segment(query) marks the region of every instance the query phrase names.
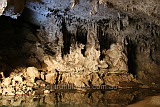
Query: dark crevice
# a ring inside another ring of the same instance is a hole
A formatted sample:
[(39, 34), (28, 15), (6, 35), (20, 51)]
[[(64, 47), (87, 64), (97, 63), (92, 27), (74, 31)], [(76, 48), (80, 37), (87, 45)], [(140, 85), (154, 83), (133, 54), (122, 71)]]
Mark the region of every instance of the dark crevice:
[(28, 23), (23, 20), (23, 16), (18, 17), (18, 19), (13, 19), (9, 17), (5, 16), (0, 16), (0, 71), (4, 72), (4, 76), (7, 77), (9, 76), (11, 72), (17, 68), (22, 67), (24, 67), (28, 65), (32, 66), (34, 65), (29, 62), (27, 62), (28, 58), (32, 57), (26, 53), (22, 52), (22, 48), (24, 44), (26, 41), (26, 35), (28, 34), (24, 34), (25, 29), (26, 30), (33, 34), (34, 35), (36, 34), (37, 30), (39, 27), (35, 25)]
[(81, 50), (81, 51), (84, 57), (85, 55), (86, 48), (87, 38), (87, 31), (83, 31), (82, 29), (78, 27), (77, 29), (76, 36), (76, 42), (77, 40), (78, 44), (82, 44), (85, 45), (84, 49)]
[(56, 83), (54, 84), (58, 84), (59, 82), (60, 76), (61, 76), (59, 72), (59, 71), (56, 70), (57, 75), (56, 79)]
[(138, 74), (137, 73), (137, 69), (136, 58), (136, 50), (137, 46), (136, 45), (129, 42), (128, 47), (127, 45), (128, 59), (128, 66), (129, 72), (133, 74), (134, 75)]
[(69, 54), (71, 43), (71, 37), (75, 35), (72, 35), (72, 34), (68, 32), (65, 21), (63, 19), (62, 26), (63, 40), (64, 41), (63, 45), (64, 47), (62, 52), (62, 56), (68, 54)]
[(102, 28), (105, 26), (101, 26), (101, 28), (99, 25), (98, 32), (98, 36), (97, 34), (98, 38), (100, 47), (101, 56), (100, 54), (100, 60), (102, 60), (105, 56), (102, 51), (104, 50), (108, 50), (109, 49), (111, 44), (115, 43), (117, 41), (115, 39), (110, 37), (112, 35), (108, 35), (110, 34), (104, 32), (103, 30), (102, 32)]

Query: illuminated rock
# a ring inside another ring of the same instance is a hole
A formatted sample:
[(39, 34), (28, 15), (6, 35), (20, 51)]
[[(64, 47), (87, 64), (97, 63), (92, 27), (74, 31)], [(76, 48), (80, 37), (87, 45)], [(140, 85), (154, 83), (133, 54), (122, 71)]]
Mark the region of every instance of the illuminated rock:
[(111, 48), (105, 52), (104, 51), (105, 55), (106, 55), (104, 60), (108, 63), (110, 68), (109, 69), (110, 72), (114, 72), (123, 71), (128, 72), (128, 64), (127, 66), (128, 59), (124, 52), (122, 51), (124, 51), (124, 47), (122, 43), (115, 43), (117, 44), (113, 44), (109, 47)]
[(0, 3), (0, 15), (2, 15), (4, 10), (5, 10), (5, 9), (7, 5), (7, 0), (1, 0)]
[(2, 81), (2, 85), (7, 86), (9, 86), (11, 83), (11, 78), (9, 77), (7, 78), (6, 78)]
[(45, 76), (46, 80), (45, 81), (51, 84), (55, 84), (56, 83), (57, 73), (58, 72), (51, 72), (53, 73), (49, 73)]
[(32, 82), (34, 82), (35, 78), (40, 78), (40, 74), (37, 68), (33, 67), (28, 67), (27, 69), (27, 73), (26, 71), (28, 78), (29, 76), (29, 80)]
[(18, 76), (15, 76), (14, 78), (13, 76), (13, 80), (21, 83), (23, 81), (22, 77)]

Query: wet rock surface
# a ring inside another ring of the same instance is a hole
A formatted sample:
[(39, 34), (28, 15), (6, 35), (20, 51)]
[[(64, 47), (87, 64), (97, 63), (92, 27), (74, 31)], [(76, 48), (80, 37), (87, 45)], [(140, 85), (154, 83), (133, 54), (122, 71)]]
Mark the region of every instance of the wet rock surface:
[[(65, 106), (69, 107), (73, 106), (89, 107), (107, 107), (105, 106), (114, 107), (123, 107), (136, 102), (139, 101), (143, 100), (145, 97), (157, 94), (158, 92), (159, 91), (145, 90), (114, 90), (110, 91), (93, 91), (85, 93), (77, 92), (57, 92), (50, 94), (41, 95), (37, 95), (31, 96), (33, 95), (27, 96), (28, 95), (22, 96), (0, 96), (0, 106), (22, 106), (26, 107), (30, 106), (34, 107), (41, 106), (47, 107), (45, 106), (57, 106), (61, 107)], [(150, 104), (154, 105), (158, 104), (157, 100), (154, 100), (154, 98), (159, 98), (158, 96), (154, 96), (149, 102)]]

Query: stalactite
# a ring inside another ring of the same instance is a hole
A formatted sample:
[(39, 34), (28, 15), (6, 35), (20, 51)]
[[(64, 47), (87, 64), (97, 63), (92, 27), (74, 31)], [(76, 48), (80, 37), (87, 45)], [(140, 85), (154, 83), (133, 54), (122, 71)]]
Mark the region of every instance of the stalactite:
[(113, 27), (113, 22), (111, 20), (109, 23), (109, 28), (112, 29)]
[(72, 10), (75, 6), (76, 5), (80, 3), (80, 0), (71, 0), (72, 6)]
[(90, 47), (96, 47), (94, 48), (99, 49), (99, 46), (97, 46), (99, 43), (97, 36), (97, 23), (92, 23), (88, 24), (88, 28), (87, 32), (88, 30), (87, 37), (87, 45)]
[(123, 27), (125, 27), (129, 26), (129, 18), (126, 14), (125, 18), (122, 19), (122, 23)]
[(121, 24), (120, 20), (116, 22), (117, 26), (117, 30), (120, 31), (121, 29)]
[(90, 7), (91, 7), (90, 11), (90, 15), (94, 15), (98, 12), (99, 4), (98, 0), (91, 0), (90, 3)]

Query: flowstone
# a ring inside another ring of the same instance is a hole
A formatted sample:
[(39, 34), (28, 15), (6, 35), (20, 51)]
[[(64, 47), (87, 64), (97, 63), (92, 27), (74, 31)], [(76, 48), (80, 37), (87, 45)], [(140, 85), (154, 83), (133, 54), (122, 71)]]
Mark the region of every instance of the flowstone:
[(104, 60), (106, 61), (110, 68), (109, 69), (110, 72), (119, 72), (121, 71), (128, 72), (128, 64), (127, 66), (128, 59), (124, 52), (122, 51), (124, 51), (124, 47), (122, 43), (115, 43), (117, 44), (113, 44), (111, 45), (109, 50), (105, 51), (103, 51), (105, 55), (105, 56)]

